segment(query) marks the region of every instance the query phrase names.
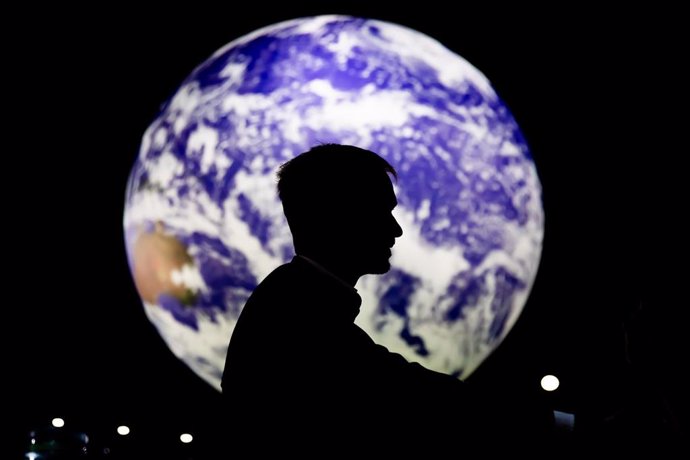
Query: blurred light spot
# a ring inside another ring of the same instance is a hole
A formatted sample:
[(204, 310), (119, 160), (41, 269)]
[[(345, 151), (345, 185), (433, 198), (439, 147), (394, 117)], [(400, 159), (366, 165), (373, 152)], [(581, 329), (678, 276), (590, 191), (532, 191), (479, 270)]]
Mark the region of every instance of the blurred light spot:
[(65, 423), (63, 419), (58, 417), (54, 418), (53, 418), (51, 422), (54, 427), (63, 427)]
[(184, 443), (188, 443), (192, 442), (193, 438), (192, 435), (187, 433), (184, 433), (180, 435), (180, 441)]
[(122, 425), (117, 427), (117, 433), (124, 436), (124, 435), (128, 435), (130, 432), (130, 428), (124, 425)]
[(556, 376), (552, 375), (545, 375), (541, 380), (541, 387), (546, 391), (552, 391), (556, 390), (559, 386), (559, 380)]

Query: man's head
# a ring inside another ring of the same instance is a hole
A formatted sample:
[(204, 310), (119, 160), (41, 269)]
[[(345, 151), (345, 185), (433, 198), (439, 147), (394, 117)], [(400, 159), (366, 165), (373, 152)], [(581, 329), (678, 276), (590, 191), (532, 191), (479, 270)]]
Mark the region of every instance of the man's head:
[(278, 191), (293, 237), (296, 253), (311, 257), (320, 262), (345, 270), (348, 274), (358, 277), (367, 273), (383, 273), (389, 270), (390, 249), (396, 238), (402, 235), (402, 230), (391, 213), (397, 202), (389, 175), (397, 177), (394, 168), (384, 159), (371, 151), (348, 145), (323, 144), (303, 153), (282, 165), (278, 173)]

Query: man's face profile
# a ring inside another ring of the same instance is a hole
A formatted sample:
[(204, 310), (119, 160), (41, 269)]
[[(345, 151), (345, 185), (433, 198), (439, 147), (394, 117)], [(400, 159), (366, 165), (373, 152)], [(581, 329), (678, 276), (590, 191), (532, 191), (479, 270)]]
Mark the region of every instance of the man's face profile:
[(402, 236), (402, 229), (391, 213), (397, 204), (392, 182), (396, 174), (392, 166), (373, 152), (353, 146), (333, 144), (325, 144), (314, 147), (283, 164), (278, 172), (278, 190), (293, 237), (296, 252), (320, 262), (340, 273), (351, 282), (366, 274), (381, 274), (390, 270), (391, 249), (397, 237)]
[(358, 189), (351, 194), (347, 202), (339, 209), (334, 209), (338, 228), (334, 232), (339, 240), (332, 243), (339, 246), (338, 252), (344, 257), (363, 274), (382, 274), (390, 270), (391, 249), (395, 242), (396, 238), (402, 235), (402, 230), (392, 212), (398, 203), (391, 182), (386, 173), (382, 172), (375, 180), (358, 184)]

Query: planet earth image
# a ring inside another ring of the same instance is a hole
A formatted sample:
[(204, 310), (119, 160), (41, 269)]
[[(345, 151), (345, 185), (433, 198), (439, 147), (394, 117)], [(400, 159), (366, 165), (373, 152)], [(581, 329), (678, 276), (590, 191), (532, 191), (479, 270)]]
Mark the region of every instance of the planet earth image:
[(434, 39), (402, 25), (357, 17), (330, 15), (296, 19), (269, 25), (228, 43), (191, 71), (145, 132), (127, 184), (123, 221), (126, 251), (132, 276), (147, 316), (173, 353), (218, 391), (230, 336), (245, 302), (262, 278), (295, 255), (291, 237), (277, 194), (275, 174), (279, 165), (319, 143), (344, 143), (372, 150), (391, 162), (399, 175), (394, 185), (399, 204), (394, 213), (404, 232), (393, 248), (389, 273), (361, 277), (356, 286), (364, 302), (356, 322), (379, 344), (429, 368), (465, 379), (500, 345), (517, 320), (529, 296), (540, 261), (544, 229), (541, 186), (530, 150), (511, 112), (481, 71)]

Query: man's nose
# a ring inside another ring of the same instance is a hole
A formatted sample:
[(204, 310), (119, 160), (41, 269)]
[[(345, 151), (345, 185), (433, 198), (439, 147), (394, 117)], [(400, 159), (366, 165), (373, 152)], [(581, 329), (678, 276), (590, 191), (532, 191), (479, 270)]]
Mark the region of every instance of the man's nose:
[(402, 228), (399, 224), (396, 218), (392, 216), (394, 232), (394, 237), (397, 238), (401, 236), (402, 236), (403, 232)]

